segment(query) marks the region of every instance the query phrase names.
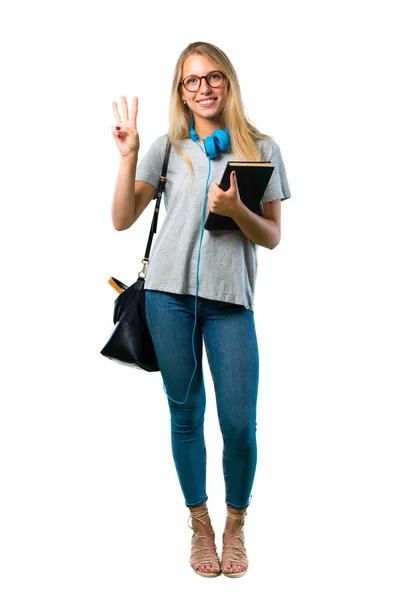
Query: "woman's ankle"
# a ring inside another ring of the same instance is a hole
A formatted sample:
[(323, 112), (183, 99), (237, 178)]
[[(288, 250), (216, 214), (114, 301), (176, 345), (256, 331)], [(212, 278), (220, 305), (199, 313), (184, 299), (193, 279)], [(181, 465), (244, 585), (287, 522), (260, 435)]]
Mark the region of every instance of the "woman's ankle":
[(227, 513), (225, 527), (224, 531), (228, 533), (240, 535), (243, 530), (244, 520), (247, 513), (247, 507), (242, 509), (238, 509), (230, 506), (231, 505), (227, 505)]
[(192, 528), (195, 533), (199, 535), (206, 535), (213, 531), (210, 518), (208, 512), (207, 504), (205, 503), (198, 507), (193, 508), (189, 507), (191, 520), (192, 524)]

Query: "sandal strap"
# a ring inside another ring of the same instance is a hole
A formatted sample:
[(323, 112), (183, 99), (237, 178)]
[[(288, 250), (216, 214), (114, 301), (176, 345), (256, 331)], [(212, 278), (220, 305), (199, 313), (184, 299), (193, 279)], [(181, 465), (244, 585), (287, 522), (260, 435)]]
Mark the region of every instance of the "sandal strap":
[[(226, 563), (239, 565), (247, 568), (248, 562), (245, 545), (244, 544), (244, 538), (243, 534), (240, 536), (235, 536), (224, 532), (223, 537), (223, 544), (221, 562), (222, 564), (226, 564)], [(225, 541), (225, 536), (229, 536), (235, 539), (239, 539), (242, 544), (242, 547), (229, 544), (229, 540)]]
[(233, 519), (236, 520), (241, 520), (241, 524), (244, 525), (245, 518), (247, 515), (247, 511), (246, 509), (244, 513), (237, 514), (235, 513), (231, 513), (228, 508), (227, 511), (227, 513), (228, 517)]
[(252, 499), (253, 496), (251, 494), (250, 498), (249, 503), (246, 508), (245, 508), (243, 513), (232, 513), (229, 509), (228, 505), (226, 506), (227, 510), (227, 514), (229, 518), (231, 518), (235, 520), (242, 520), (242, 525), (244, 525), (244, 521), (246, 516), (247, 516), (247, 509), (251, 503)]
[(191, 510), (188, 519), (188, 525), (194, 532), (192, 536), (192, 543), (190, 561), (192, 567), (196, 570), (201, 566), (213, 566), (217, 564), (219, 565), (219, 560), (215, 543), (213, 537), (213, 546), (198, 546), (196, 545), (199, 539), (208, 539), (216, 534), (212, 528), (210, 533), (206, 535), (201, 535), (197, 534), (189, 523), (189, 519), (193, 519), (205, 525), (203, 518), (209, 515), (207, 508), (199, 511)]
[[(243, 532), (241, 535), (235, 535), (225, 532), (223, 533), (223, 546), (222, 550), (221, 563), (226, 566), (226, 564), (243, 566), (246, 571), (248, 566), (248, 560), (245, 545), (245, 537)], [(241, 513), (232, 513), (227, 507), (227, 516), (234, 520), (240, 521), (240, 522), (243, 527), (247, 514), (247, 510)], [(233, 545), (231, 541), (234, 539), (241, 541), (241, 546)]]
[(189, 520), (192, 519), (196, 520), (202, 523), (203, 525), (206, 522), (201, 519), (209, 515), (208, 510), (209, 509), (205, 509), (201, 511), (190, 511), (190, 515), (189, 515), (187, 523), (190, 528), (194, 531), (193, 527), (189, 524)]
[(208, 538), (212, 535), (214, 535), (214, 530), (208, 535), (201, 536), (197, 534), (193, 534), (192, 539), (192, 543), (191, 560), (196, 562), (196, 567), (200, 565), (211, 565), (215, 564), (217, 558), (218, 560), (217, 550), (214, 542), (212, 547), (196, 546), (197, 541), (202, 538)]

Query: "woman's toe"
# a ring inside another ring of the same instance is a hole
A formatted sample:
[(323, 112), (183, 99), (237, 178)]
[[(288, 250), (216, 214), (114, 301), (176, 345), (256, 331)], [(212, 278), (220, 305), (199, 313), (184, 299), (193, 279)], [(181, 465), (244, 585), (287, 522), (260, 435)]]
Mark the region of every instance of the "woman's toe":
[(231, 573), (232, 572), (232, 568), (231, 565), (227, 564), (229, 565), (225, 565), (224, 567), (224, 571), (228, 573)]

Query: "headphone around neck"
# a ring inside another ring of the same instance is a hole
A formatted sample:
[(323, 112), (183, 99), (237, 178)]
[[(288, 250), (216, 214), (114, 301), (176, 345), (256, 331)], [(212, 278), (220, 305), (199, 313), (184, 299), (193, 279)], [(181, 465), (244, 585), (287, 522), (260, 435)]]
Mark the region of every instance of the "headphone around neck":
[[(227, 128), (225, 129), (219, 129), (214, 131), (211, 136), (206, 136), (208, 137), (199, 139), (203, 139), (206, 156), (214, 160), (217, 157), (218, 151), (224, 151), (228, 149), (230, 145), (229, 129)], [(189, 129), (190, 137), (196, 143), (200, 136), (197, 135), (194, 129), (194, 118), (192, 117), (189, 125)]]

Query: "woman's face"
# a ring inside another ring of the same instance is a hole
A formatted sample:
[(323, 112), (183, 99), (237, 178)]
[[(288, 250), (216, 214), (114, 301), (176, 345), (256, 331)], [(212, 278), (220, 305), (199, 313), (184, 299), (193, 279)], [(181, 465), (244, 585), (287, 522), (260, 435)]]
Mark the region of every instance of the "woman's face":
[[(196, 117), (203, 119), (209, 119), (219, 121), (218, 115), (221, 114), (226, 104), (228, 93), (228, 87), (226, 79), (219, 88), (212, 88), (205, 78), (200, 81), (200, 88), (195, 92), (190, 92), (181, 84), (181, 94), (182, 100), (186, 100), (188, 106)], [(189, 57), (184, 61), (182, 69), (182, 80), (191, 75), (200, 77), (219, 70), (209, 59), (201, 55), (194, 55)], [(202, 101), (214, 99), (210, 104), (204, 104)]]

